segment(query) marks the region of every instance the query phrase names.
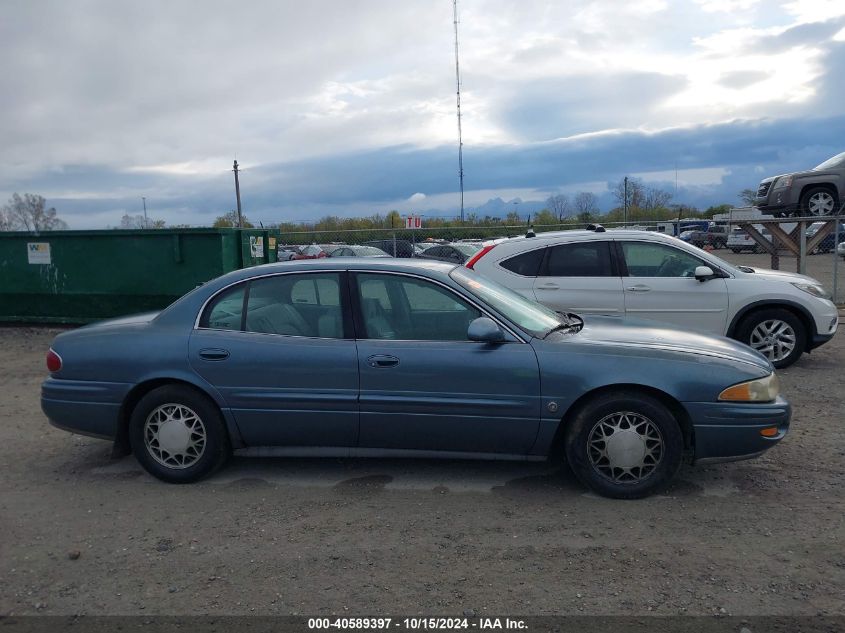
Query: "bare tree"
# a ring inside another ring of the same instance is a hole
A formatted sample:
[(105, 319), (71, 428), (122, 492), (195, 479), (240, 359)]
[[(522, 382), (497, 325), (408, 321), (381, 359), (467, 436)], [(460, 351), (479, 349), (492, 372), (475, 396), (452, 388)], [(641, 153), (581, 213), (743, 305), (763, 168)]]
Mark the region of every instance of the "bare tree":
[(596, 213), (598, 210), (597, 198), (592, 192), (579, 192), (574, 198), (574, 204), (575, 210), (578, 215)]
[(122, 215), (120, 226), (121, 229), (143, 229), (147, 228), (152, 229), (160, 229), (166, 227), (166, 222), (161, 219), (155, 219), (145, 218), (142, 214), (134, 215), (127, 214)]
[(11, 224), (7, 216), (6, 212), (4, 208), (0, 208), (0, 231), (9, 231), (12, 229)]
[(554, 214), (558, 221), (563, 222), (564, 218), (569, 215), (570, 207), (568, 196), (561, 194), (556, 194), (549, 197), (546, 202), (547, 209)]
[[(629, 177), (627, 185), (627, 209), (643, 208), (646, 195), (645, 188), (641, 180), (636, 178)], [(626, 203), (626, 192), (625, 179), (623, 178), (612, 187), (611, 191), (614, 198), (617, 202), (619, 206), (624, 208)]]
[(742, 189), (738, 195), (738, 197), (745, 206), (753, 206), (756, 198), (756, 190), (752, 189)]
[(671, 192), (655, 187), (645, 187), (643, 201), (641, 206), (644, 210), (653, 211), (658, 209), (665, 208), (673, 196)]
[(46, 201), (44, 197), (28, 193), (21, 196), (15, 193), (4, 208), (4, 214), (11, 230), (40, 231), (59, 230), (67, 228), (67, 224), (62, 220), (58, 218), (55, 208), (45, 209)]

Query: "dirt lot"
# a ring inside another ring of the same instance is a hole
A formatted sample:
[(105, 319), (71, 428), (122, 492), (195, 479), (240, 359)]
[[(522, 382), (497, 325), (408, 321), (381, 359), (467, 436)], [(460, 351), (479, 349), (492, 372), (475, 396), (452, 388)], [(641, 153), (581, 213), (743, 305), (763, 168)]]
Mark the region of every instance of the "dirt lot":
[(676, 484), (667, 494), (636, 502), (610, 501), (586, 493), (565, 470), (542, 464), (399, 461), (235, 459), (229, 468), (204, 483), (181, 487), (162, 484), (143, 473), (133, 458), (111, 461), (109, 444), (50, 428), (38, 405), (44, 353), (55, 330), (0, 328), (0, 532), (0, 615), (18, 614), (459, 614), (470, 609), (478, 614), (665, 614), (804, 615), (845, 613), (845, 502), (845, 403), (842, 396), (845, 334), (781, 373), (785, 392), (796, 407), (792, 432), (778, 447), (756, 461), (682, 469)]

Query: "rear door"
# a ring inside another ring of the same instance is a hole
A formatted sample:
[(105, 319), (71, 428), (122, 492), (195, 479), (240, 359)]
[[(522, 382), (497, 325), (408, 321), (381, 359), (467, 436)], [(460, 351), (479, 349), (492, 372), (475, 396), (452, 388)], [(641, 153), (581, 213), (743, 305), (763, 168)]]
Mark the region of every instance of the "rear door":
[(717, 278), (701, 282), (694, 277), (696, 266), (711, 266), (707, 262), (680, 249), (666, 244), (644, 241), (624, 240), (619, 242), (624, 267), (625, 311), (626, 316), (656, 320), (686, 328), (691, 328), (721, 334), (725, 332), (728, 306), (728, 294), (725, 279)]
[(355, 446), (358, 433), (358, 364), (355, 342), (351, 335), (351, 321), (345, 324), (345, 272), (319, 272), (315, 273), (291, 273), (261, 277), (239, 284), (221, 292), (206, 307), (189, 342), (189, 359), (194, 370), (219, 391), (233, 415), (245, 442), (252, 446), (321, 446), (338, 447)]
[(590, 240), (548, 246), (538, 276), (534, 279), (533, 290), (537, 301), (557, 311), (585, 314), (620, 315), (624, 313), (624, 297), (622, 289), (622, 281), (614, 260), (611, 240)]

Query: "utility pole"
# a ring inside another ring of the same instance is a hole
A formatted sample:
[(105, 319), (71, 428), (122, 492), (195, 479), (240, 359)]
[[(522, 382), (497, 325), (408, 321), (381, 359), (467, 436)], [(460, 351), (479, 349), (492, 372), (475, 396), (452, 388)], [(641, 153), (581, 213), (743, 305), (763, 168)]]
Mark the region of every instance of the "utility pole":
[(236, 192), (237, 204), (238, 227), (243, 229), (242, 212), (240, 193), (239, 187), (238, 164), (237, 160), (234, 160), (233, 168), (234, 174)]
[(627, 225), (628, 213), (628, 178), (626, 175), (624, 178), (624, 189), (623, 216), (625, 225)]
[(455, 55), (456, 77), (456, 93), (459, 151), (458, 155), (459, 169), (460, 197), (460, 216), (462, 225), (464, 221), (464, 192), (462, 154), (462, 137), (461, 114), (460, 89), (461, 83), (460, 79), (458, 47), (458, 25), (457, 0), (453, 0), (453, 17), (455, 37)]
[(142, 196), (143, 207), (144, 219), (144, 228), (147, 229), (149, 228), (147, 215), (146, 202), (146, 198)]

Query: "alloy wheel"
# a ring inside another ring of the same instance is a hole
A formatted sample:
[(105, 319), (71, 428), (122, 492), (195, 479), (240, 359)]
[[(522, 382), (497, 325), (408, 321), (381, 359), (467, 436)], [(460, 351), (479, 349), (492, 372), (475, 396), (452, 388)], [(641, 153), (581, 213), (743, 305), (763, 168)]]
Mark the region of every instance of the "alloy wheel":
[(809, 215), (818, 216), (825, 216), (833, 213), (835, 205), (835, 201), (832, 195), (825, 191), (819, 191), (807, 199), (807, 210)]
[(777, 319), (772, 319), (761, 322), (752, 330), (749, 343), (752, 348), (760, 352), (773, 362), (782, 360), (791, 354), (795, 347), (797, 338), (794, 329), (787, 323)]

